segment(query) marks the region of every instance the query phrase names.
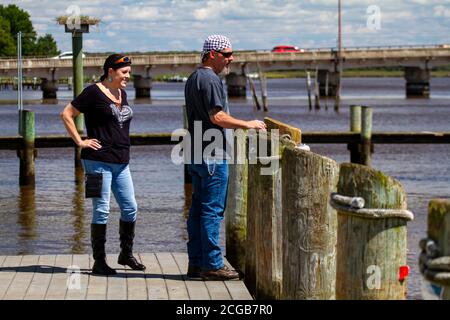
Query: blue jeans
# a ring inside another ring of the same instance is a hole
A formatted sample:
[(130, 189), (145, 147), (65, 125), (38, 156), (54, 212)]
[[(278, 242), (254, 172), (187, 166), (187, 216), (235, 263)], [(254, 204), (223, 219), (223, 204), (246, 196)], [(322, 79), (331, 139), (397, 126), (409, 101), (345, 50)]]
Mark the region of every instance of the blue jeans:
[(214, 162), (207, 164), (192, 164), (188, 165), (188, 170), (192, 177), (193, 192), (192, 197), (192, 204), (187, 222), (187, 228), (189, 239), (187, 244), (189, 263), (194, 266), (198, 266), (205, 270), (213, 270), (221, 268), (224, 266), (222, 254), (219, 244), (220, 224), (224, 217), (224, 213), (227, 195), (228, 179), (228, 165), (225, 160), (220, 164)]
[(134, 190), (132, 179), (128, 164), (119, 164), (83, 159), (82, 162), (85, 172), (86, 173), (102, 173), (102, 189), (100, 198), (92, 198), (93, 210), (92, 224), (106, 224), (110, 210), (110, 196), (112, 191), (121, 211), (121, 220), (128, 222), (132, 222), (136, 221), (137, 209), (137, 204), (135, 199)]

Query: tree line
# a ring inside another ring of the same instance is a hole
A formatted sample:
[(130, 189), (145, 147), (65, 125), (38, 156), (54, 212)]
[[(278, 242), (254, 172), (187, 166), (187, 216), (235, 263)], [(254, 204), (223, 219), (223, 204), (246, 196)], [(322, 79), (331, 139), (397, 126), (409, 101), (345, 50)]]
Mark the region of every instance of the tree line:
[(17, 56), (17, 34), (20, 30), (22, 33), (22, 56), (51, 56), (58, 55), (60, 52), (54, 39), (51, 34), (46, 34), (37, 38), (37, 34), (32, 24), (29, 13), (21, 9), (15, 5), (10, 5), (6, 6), (0, 5), (0, 57), (11, 56)]

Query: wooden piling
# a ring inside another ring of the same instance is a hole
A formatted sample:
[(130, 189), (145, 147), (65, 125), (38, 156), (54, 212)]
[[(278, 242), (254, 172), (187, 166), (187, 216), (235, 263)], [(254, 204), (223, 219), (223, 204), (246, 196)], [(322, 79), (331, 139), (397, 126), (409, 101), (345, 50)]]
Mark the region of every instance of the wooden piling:
[[(249, 164), (248, 173), (248, 208), (249, 226), (252, 230), (251, 234), (253, 238), (249, 237), (247, 243), (247, 252), (252, 251), (253, 264), (249, 267), (250, 275), (248, 278), (246, 273), (246, 284), (255, 292), (249, 291), (258, 299), (281, 299), (282, 273), (282, 238), (281, 215), (282, 211), (281, 200), (281, 179), (280, 160), (278, 157), (281, 151), (279, 146), (274, 145), (272, 151), (272, 143), (271, 138), (277, 139), (275, 143), (279, 143), (279, 136), (260, 132), (258, 141), (260, 148), (262, 143), (267, 146), (267, 152), (264, 156), (258, 151), (257, 164)], [(251, 278), (254, 273), (255, 277)]]
[[(373, 218), (350, 215), (338, 210), (337, 270), (336, 298), (357, 300), (366, 299), (405, 299), (406, 282), (399, 279), (400, 266), (406, 266), (407, 244), (407, 220), (402, 218)], [(396, 180), (366, 166), (355, 164), (345, 163), (340, 166), (338, 193), (350, 197), (362, 197), (365, 201), (365, 208), (398, 209), (406, 209), (406, 194), (401, 184)]]
[(301, 150), (297, 148), (284, 148), (281, 167), (282, 173), (282, 202), (283, 258), (282, 262), (283, 268), (282, 299), (335, 299), (336, 266), (337, 214), (328, 201), (330, 193), (336, 190), (339, 174), (339, 165), (333, 160), (308, 151)]
[(19, 184), (22, 186), (35, 186), (35, 164), (34, 166), (35, 151), (34, 147), (35, 141), (35, 115), (33, 111), (27, 110), (22, 110), (22, 147), (19, 151), (20, 163), (20, 167)]
[[(450, 200), (446, 199), (433, 199), (429, 202), (428, 211), (428, 231), (427, 229), (428, 238), (434, 241), (438, 251), (438, 256), (442, 261), (442, 257), (446, 263), (442, 263), (447, 267), (441, 268), (437, 267), (429, 268), (432, 270), (427, 270), (425, 274), (427, 280), (431, 281), (441, 286), (443, 291), (440, 297), (444, 300), (450, 300), (450, 286), (448, 262), (450, 257)], [(429, 264), (428, 267), (432, 267)]]
[[(361, 133), (361, 106), (355, 105), (351, 105), (350, 108), (350, 132), (357, 133)], [(353, 163), (357, 163), (359, 164), (361, 160), (360, 157), (360, 144), (349, 143), (348, 145), (348, 149), (350, 152), (350, 162)]]
[(257, 67), (260, 81), (261, 91), (263, 108), (264, 112), (267, 112), (268, 111), (268, 107), (267, 96), (268, 96), (267, 91), (267, 81), (266, 77), (262, 71), (259, 65), (259, 63), (257, 63)]
[(314, 86), (315, 104), (315, 109), (320, 109), (320, 100), (319, 87), (318, 76), (319, 70), (318, 72), (318, 67), (316, 67), (315, 74)]
[(254, 109), (259, 110), (261, 109), (260, 103), (259, 102), (258, 97), (256, 93), (256, 89), (253, 81), (249, 75), (248, 77), (248, 73), (246, 70), (246, 65), (245, 65), (243, 66), (242, 67), (242, 71), (243, 75), (245, 75), (249, 83), (249, 84), (252, 94), (254, 105)]
[(306, 71), (306, 87), (308, 96), (309, 110), (312, 110), (311, 90), (311, 81), (310, 72), (308, 71)]
[(371, 166), (371, 149), (372, 127), (372, 107), (363, 106), (361, 110), (361, 161), (360, 163), (367, 166)]
[(235, 269), (241, 273), (245, 273), (246, 250), (247, 224), (247, 197), (248, 163), (246, 151), (247, 147), (247, 132), (243, 130), (235, 130), (235, 162), (229, 164), (229, 175), (228, 194), (225, 215), (226, 253), (227, 259)]

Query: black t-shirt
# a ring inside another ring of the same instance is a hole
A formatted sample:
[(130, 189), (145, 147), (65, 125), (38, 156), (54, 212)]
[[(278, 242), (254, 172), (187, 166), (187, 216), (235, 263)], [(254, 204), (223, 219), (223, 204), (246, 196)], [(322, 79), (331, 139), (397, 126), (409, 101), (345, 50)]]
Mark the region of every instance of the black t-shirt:
[(74, 107), (84, 114), (88, 138), (99, 140), (102, 147), (98, 150), (87, 148), (83, 148), (81, 152), (81, 158), (86, 159), (114, 163), (127, 164), (129, 161), (130, 145), (129, 128), (133, 112), (127, 101), (126, 92), (121, 89), (122, 103), (121, 102), (122, 109), (120, 110), (111, 99), (106, 96), (95, 83), (85, 88), (79, 96), (74, 99), (71, 103)]

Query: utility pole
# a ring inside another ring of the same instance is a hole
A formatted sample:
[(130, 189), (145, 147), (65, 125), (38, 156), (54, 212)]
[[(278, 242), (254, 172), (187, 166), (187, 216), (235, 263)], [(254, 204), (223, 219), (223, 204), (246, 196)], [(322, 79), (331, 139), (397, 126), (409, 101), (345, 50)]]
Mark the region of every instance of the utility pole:
[(341, 5), (341, 0), (338, 0), (338, 42), (337, 63), (338, 81), (336, 91), (335, 104), (335, 108), (334, 106), (335, 111), (339, 111), (340, 101), (341, 88), (342, 68), (342, 26)]

